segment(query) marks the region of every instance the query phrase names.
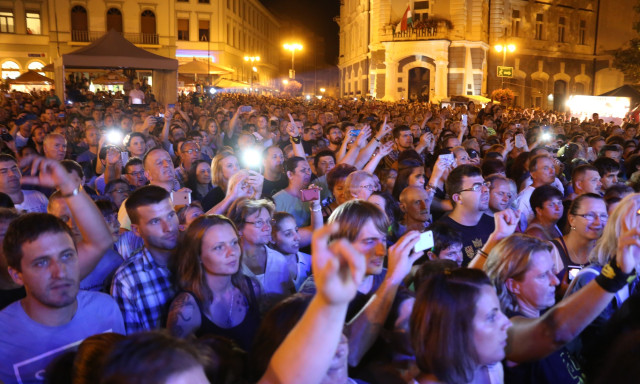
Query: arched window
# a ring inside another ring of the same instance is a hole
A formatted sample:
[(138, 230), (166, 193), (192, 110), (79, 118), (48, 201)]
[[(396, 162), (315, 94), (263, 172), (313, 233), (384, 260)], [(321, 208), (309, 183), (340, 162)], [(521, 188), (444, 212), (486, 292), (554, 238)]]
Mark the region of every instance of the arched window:
[(76, 5), (71, 10), (71, 23), (72, 41), (89, 41), (88, 26), (88, 19), (87, 12), (85, 8), (79, 5)]
[(151, 10), (145, 10), (141, 15), (141, 24), (142, 42), (145, 44), (157, 44), (156, 26), (156, 22), (155, 15)]
[(35, 61), (28, 64), (27, 69), (31, 70), (38, 71), (38, 73), (44, 76), (45, 76), (44, 72), (41, 72), (41, 70), (44, 66), (44, 64), (40, 62)]
[(17, 78), (20, 74), (20, 67), (16, 62), (9, 60), (4, 62), (3, 62), (1, 66), (2, 72), (2, 79), (6, 79), (8, 78), (13, 79)]
[(107, 11), (107, 31), (110, 31), (112, 28), (118, 32), (122, 33), (123, 29), (122, 14), (120, 10), (116, 8), (112, 8)]

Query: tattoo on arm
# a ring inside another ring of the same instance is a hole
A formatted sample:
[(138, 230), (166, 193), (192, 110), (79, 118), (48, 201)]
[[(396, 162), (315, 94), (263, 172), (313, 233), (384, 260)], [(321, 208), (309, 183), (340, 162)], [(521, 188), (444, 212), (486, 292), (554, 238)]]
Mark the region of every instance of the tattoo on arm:
[(199, 321), (199, 317), (197, 313), (198, 309), (193, 298), (187, 293), (181, 293), (175, 298), (170, 307), (167, 323), (167, 327), (174, 336), (181, 337), (185, 337), (197, 330), (200, 326)]

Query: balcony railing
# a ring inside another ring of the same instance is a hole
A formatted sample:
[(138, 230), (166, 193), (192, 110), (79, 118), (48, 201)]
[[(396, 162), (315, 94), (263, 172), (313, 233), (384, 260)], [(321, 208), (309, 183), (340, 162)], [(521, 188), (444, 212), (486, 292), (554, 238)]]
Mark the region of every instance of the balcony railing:
[(411, 27), (404, 31), (393, 31), (392, 36), (391, 34), (392, 41), (406, 41), (429, 40), (448, 39), (450, 30), (446, 22), (440, 22), (432, 26), (426, 26), (417, 28)]
[[(134, 44), (140, 44), (159, 45), (159, 39), (158, 34), (138, 33), (121, 33), (127, 40)], [(105, 32), (72, 30), (71, 35), (72, 41), (77, 42), (93, 42), (97, 40), (104, 35)]]

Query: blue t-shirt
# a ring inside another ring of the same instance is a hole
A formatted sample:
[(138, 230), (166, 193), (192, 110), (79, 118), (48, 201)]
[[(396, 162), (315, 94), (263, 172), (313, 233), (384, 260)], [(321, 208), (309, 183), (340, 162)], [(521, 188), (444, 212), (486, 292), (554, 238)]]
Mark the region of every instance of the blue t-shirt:
[(79, 291), (77, 296), (78, 308), (73, 318), (67, 324), (56, 327), (45, 326), (31, 319), (22, 308), (21, 301), (14, 302), (0, 312), (0, 382), (8, 383), (44, 383), (45, 368), (55, 359), (67, 352), (75, 350), (84, 339), (92, 335), (109, 332), (124, 334), (125, 330), (122, 315), (115, 301), (108, 295), (99, 292)]

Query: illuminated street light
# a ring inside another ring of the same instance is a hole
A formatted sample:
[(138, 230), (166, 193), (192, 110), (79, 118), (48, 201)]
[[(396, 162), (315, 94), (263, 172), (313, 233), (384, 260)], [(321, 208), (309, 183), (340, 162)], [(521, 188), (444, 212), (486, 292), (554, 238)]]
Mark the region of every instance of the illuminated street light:
[(285, 86), (286, 85), (290, 82), (286, 79), (283, 79), (282, 82)]
[[(245, 63), (250, 61), (252, 64), (260, 61), (260, 56), (244, 56)], [(252, 92), (253, 88), (253, 75), (251, 72), (250, 77), (250, 92)], [(257, 68), (253, 65), (252, 68), (253, 72), (257, 72)], [(243, 73), (244, 71), (244, 65), (243, 67)]]
[(320, 92), (323, 93), (325, 93), (326, 89), (324, 88), (320, 88)]
[[(499, 44), (494, 46), (494, 48), (498, 53), (502, 52), (503, 54), (503, 58), (502, 65), (504, 68), (506, 61), (506, 57), (507, 51), (511, 52), (511, 53), (515, 52), (516, 48), (517, 47), (513, 44)], [(502, 77), (502, 84), (501, 88), (505, 89), (504, 88), (504, 77)]]
[(284, 44), (284, 49), (290, 51), (292, 60), (291, 68), (289, 77), (292, 79), (295, 79), (295, 69), (294, 65), (295, 51), (297, 50), (301, 51), (304, 47), (302, 45), (298, 43), (294, 43), (290, 44), (286, 43), (288, 44)]

